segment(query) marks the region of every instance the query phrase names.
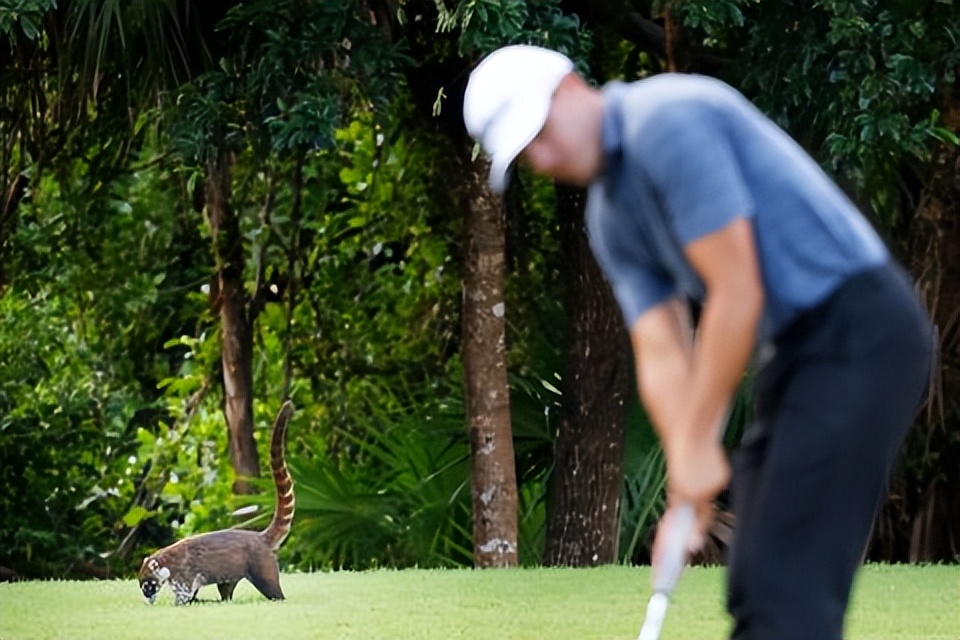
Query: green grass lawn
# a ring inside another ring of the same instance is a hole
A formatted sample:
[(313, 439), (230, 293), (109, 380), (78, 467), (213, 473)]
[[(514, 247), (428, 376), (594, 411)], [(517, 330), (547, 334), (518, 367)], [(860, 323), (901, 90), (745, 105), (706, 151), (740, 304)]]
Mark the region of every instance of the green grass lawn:
[[(245, 581), (238, 586), (233, 602), (220, 604), (215, 587), (203, 588), (200, 596), (209, 602), (176, 608), (167, 588), (155, 606), (146, 606), (134, 581), (8, 583), (0, 585), (0, 640), (37, 638), (156, 639), (336, 638), (353, 639), (388, 638), (635, 639), (650, 591), (648, 569), (610, 566), (593, 569), (547, 569), (342, 572), (282, 575), (287, 600), (281, 603), (267, 602)], [(957, 639), (960, 635), (960, 569), (956, 566), (868, 566), (860, 571), (846, 630), (846, 638)], [(724, 638), (730, 629), (723, 607), (723, 569), (695, 568), (686, 571), (672, 603), (662, 635), (664, 640), (675, 638)]]

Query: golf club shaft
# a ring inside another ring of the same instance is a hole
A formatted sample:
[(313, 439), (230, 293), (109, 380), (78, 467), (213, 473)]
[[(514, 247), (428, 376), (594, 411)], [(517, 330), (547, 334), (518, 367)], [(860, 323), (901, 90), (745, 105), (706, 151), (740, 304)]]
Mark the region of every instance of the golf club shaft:
[(658, 640), (672, 591), (676, 587), (686, 559), (686, 546), (696, 522), (696, 514), (693, 505), (689, 503), (684, 503), (677, 506), (668, 530), (664, 532), (664, 546), (658, 565), (654, 569), (654, 577), (653, 582), (654, 592), (649, 601), (643, 625), (637, 640)]
[[(692, 503), (681, 503), (675, 508), (675, 512), (667, 530), (663, 532), (663, 549), (657, 566), (653, 567), (653, 584), (654, 592), (649, 601), (644, 621), (637, 640), (658, 640), (672, 592), (676, 586), (686, 560), (688, 541), (696, 524), (696, 510)], [(718, 440), (722, 437), (724, 429), (729, 418), (730, 407), (728, 407), (714, 429), (714, 435)]]

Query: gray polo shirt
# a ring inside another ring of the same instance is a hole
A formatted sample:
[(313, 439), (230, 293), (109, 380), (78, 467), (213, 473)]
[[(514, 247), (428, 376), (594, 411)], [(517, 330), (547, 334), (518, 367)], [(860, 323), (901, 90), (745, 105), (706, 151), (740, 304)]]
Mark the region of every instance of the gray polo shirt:
[(762, 342), (779, 334), (800, 312), (818, 304), (850, 276), (886, 262), (889, 256), (883, 243), (856, 208), (817, 164), (787, 135), (731, 87), (715, 79), (692, 75), (663, 74), (629, 84), (615, 82), (604, 86), (605, 109), (602, 132), (605, 166), (588, 190), (587, 225), (592, 248), (614, 291), (629, 328), (643, 312), (668, 298), (681, 296), (702, 302), (706, 289), (684, 255), (682, 247), (742, 217), (753, 223), (766, 301), (759, 337)]

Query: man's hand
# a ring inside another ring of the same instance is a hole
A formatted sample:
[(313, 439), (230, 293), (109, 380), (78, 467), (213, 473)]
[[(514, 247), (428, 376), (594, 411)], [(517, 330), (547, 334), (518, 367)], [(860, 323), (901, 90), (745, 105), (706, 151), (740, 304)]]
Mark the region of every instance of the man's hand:
[(685, 450), (675, 450), (667, 452), (668, 464), (668, 508), (658, 526), (652, 552), (654, 565), (658, 565), (672, 528), (671, 524), (676, 515), (677, 507), (682, 504), (693, 505), (696, 515), (696, 523), (685, 542), (685, 548), (688, 555), (701, 550), (715, 516), (714, 497), (728, 485), (730, 477), (730, 467), (723, 447), (715, 441), (702, 443), (694, 443)]
[(674, 441), (666, 452), (668, 476), (667, 480), (668, 494), (672, 503), (687, 502), (696, 505), (710, 505), (713, 500), (727, 485), (730, 479), (730, 468), (724, 448), (714, 438), (700, 438), (688, 442), (682, 441)]
[(716, 513), (713, 500), (728, 484), (730, 477), (730, 467), (723, 447), (715, 443), (708, 443), (694, 451), (678, 454), (677, 462), (668, 464), (668, 508), (658, 526), (652, 552), (652, 560), (655, 567), (660, 565), (666, 545), (671, 541), (666, 538), (674, 532), (673, 523), (680, 505), (688, 504), (693, 506), (696, 517), (695, 525), (684, 542), (685, 551), (688, 556), (702, 550)]
[(694, 506), (697, 518), (696, 526), (687, 543), (687, 553), (694, 553), (701, 549), (715, 517), (714, 499), (729, 483), (731, 472), (725, 449), (715, 440), (689, 443), (676, 443), (673, 451), (667, 453), (667, 464), (668, 474), (667, 483), (670, 508), (665, 515), (664, 522), (675, 505), (686, 503)]

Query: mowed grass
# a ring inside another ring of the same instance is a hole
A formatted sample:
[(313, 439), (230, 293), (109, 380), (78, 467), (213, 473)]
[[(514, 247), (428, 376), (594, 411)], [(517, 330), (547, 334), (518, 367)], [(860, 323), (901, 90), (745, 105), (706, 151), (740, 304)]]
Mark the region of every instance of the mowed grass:
[[(0, 585), (0, 639), (140, 639), (301, 638), (542, 639), (633, 639), (637, 635), (650, 592), (648, 568), (610, 566), (591, 569), (543, 569), (340, 572), (282, 575), (286, 602), (268, 602), (245, 581), (239, 585), (233, 602), (220, 604), (215, 587), (201, 589), (202, 604), (175, 608), (168, 588), (154, 606), (144, 604), (135, 581), (7, 583)], [(957, 639), (960, 635), (960, 569), (956, 566), (901, 566), (869, 565), (859, 572), (845, 634), (847, 639)], [(667, 616), (662, 638), (726, 638), (730, 624), (723, 609), (723, 569), (694, 568), (686, 570)]]

